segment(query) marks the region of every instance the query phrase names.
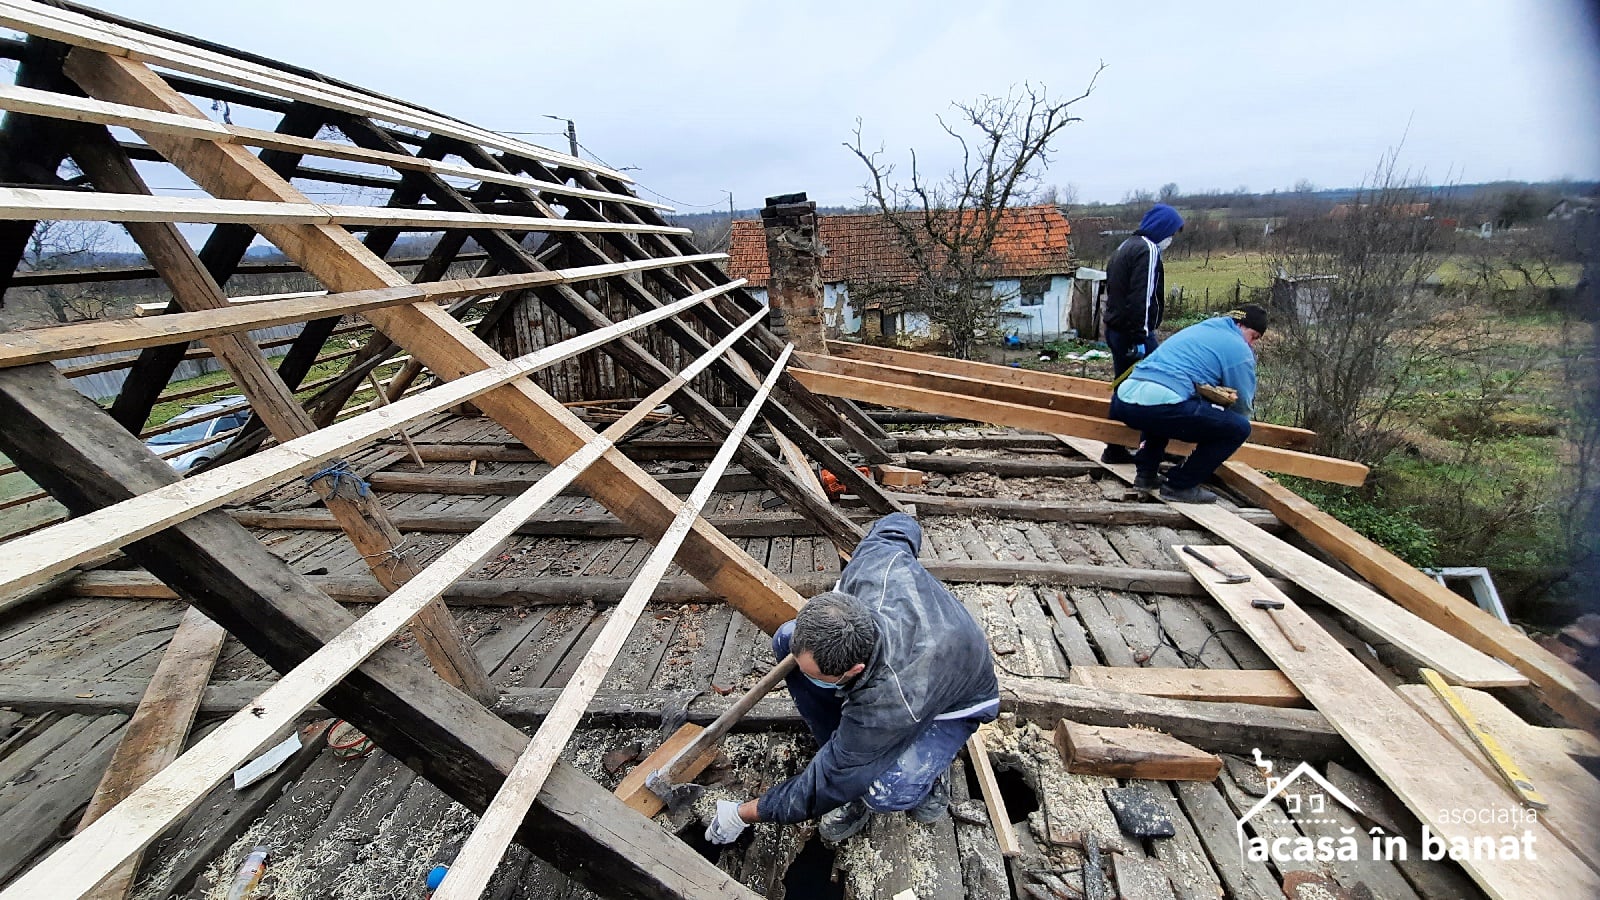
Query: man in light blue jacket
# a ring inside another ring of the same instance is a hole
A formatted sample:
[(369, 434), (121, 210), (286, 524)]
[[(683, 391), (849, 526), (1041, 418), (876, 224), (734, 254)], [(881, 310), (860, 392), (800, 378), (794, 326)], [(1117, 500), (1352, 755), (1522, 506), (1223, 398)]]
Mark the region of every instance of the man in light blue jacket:
[(873, 813), (906, 810), (917, 822), (931, 822), (946, 814), (949, 800), (947, 771), (957, 752), (978, 726), (999, 714), (998, 685), (985, 633), (960, 601), (918, 562), (922, 531), (915, 519), (897, 512), (879, 520), (857, 547), (835, 590), (810, 598), (794, 620), (776, 631), (772, 646), (777, 659), (793, 653), (798, 665), (786, 678), (789, 692), (821, 748), (803, 772), (743, 804), (722, 800), (705, 836), (713, 843), (729, 843), (752, 822), (792, 823), (820, 817), (819, 832), (827, 840), (838, 842), (864, 828)]
[[(1267, 329), (1267, 313), (1263, 306), (1248, 304), (1239, 309), (1185, 328), (1160, 345), (1152, 354), (1137, 363), (1113, 394), (1110, 417), (1141, 431), (1141, 444), (1133, 459), (1137, 470), (1135, 487), (1149, 492), (1159, 488), (1161, 498), (1175, 502), (1212, 503), (1217, 495), (1199, 486), (1248, 439), (1256, 385), (1256, 361), (1253, 346)], [(1188, 441), (1196, 446), (1184, 462), (1167, 473), (1163, 482), (1157, 474), (1169, 440)], [(1236, 390), (1238, 399), (1227, 408), (1197, 395), (1200, 384)]]

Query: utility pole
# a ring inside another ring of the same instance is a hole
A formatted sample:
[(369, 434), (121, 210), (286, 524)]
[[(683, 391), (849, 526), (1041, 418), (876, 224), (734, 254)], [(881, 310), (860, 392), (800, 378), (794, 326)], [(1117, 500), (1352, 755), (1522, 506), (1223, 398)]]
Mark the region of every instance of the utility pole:
[(543, 117), (566, 123), (566, 135), (569, 141), (570, 155), (575, 158), (579, 158), (579, 145), (577, 139), (574, 120), (562, 117), (547, 114)]

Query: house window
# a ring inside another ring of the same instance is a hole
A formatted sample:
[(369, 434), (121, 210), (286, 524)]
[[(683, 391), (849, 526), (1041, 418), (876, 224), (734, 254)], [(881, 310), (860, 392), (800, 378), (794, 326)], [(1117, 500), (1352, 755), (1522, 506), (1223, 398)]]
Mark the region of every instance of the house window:
[(1026, 307), (1043, 305), (1045, 294), (1050, 286), (1051, 276), (1046, 275), (1027, 278), (1022, 279), (1020, 283), (1020, 305)]

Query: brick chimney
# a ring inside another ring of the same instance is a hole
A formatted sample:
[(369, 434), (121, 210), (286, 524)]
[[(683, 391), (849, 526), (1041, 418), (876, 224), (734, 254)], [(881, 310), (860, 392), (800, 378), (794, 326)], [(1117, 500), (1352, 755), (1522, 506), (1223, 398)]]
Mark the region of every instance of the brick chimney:
[(816, 203), (808, 201), (805, 192), (767, 197), (761, 213), (766, 241), (770, 275), (768, 286), (769, 305), (781, 316), (781, 323), (775, 330), (794, 344), (797, 351), (826, 354), (823, 312), (824, 288), (821, 259), (827, 252), (817, 236)]

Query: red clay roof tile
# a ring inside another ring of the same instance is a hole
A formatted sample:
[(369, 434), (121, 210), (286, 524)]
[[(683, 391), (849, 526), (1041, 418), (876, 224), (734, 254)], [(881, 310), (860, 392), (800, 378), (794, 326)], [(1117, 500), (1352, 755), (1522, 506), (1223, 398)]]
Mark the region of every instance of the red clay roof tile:
[[(823, 281), (858, 284), (909, 284), (915, 280), (915, 272), (891, 227), (877, 214), (844, 214), (818, 216), (819, 236), (828, 253), (823, 259)], [(1007, 209), (993, 248), (999, 259), (997, 275), (1012, 277), (1064, 273), (1073, 270), (1069, 246), (1070, 224), (1056, 206), (1048, 205)], [(770, 276), (763, 228), (759, 220), (741, 220), (733, 223), (728, 269), (730, 276), (746, 278), (756, 287), (765, 286)]]

